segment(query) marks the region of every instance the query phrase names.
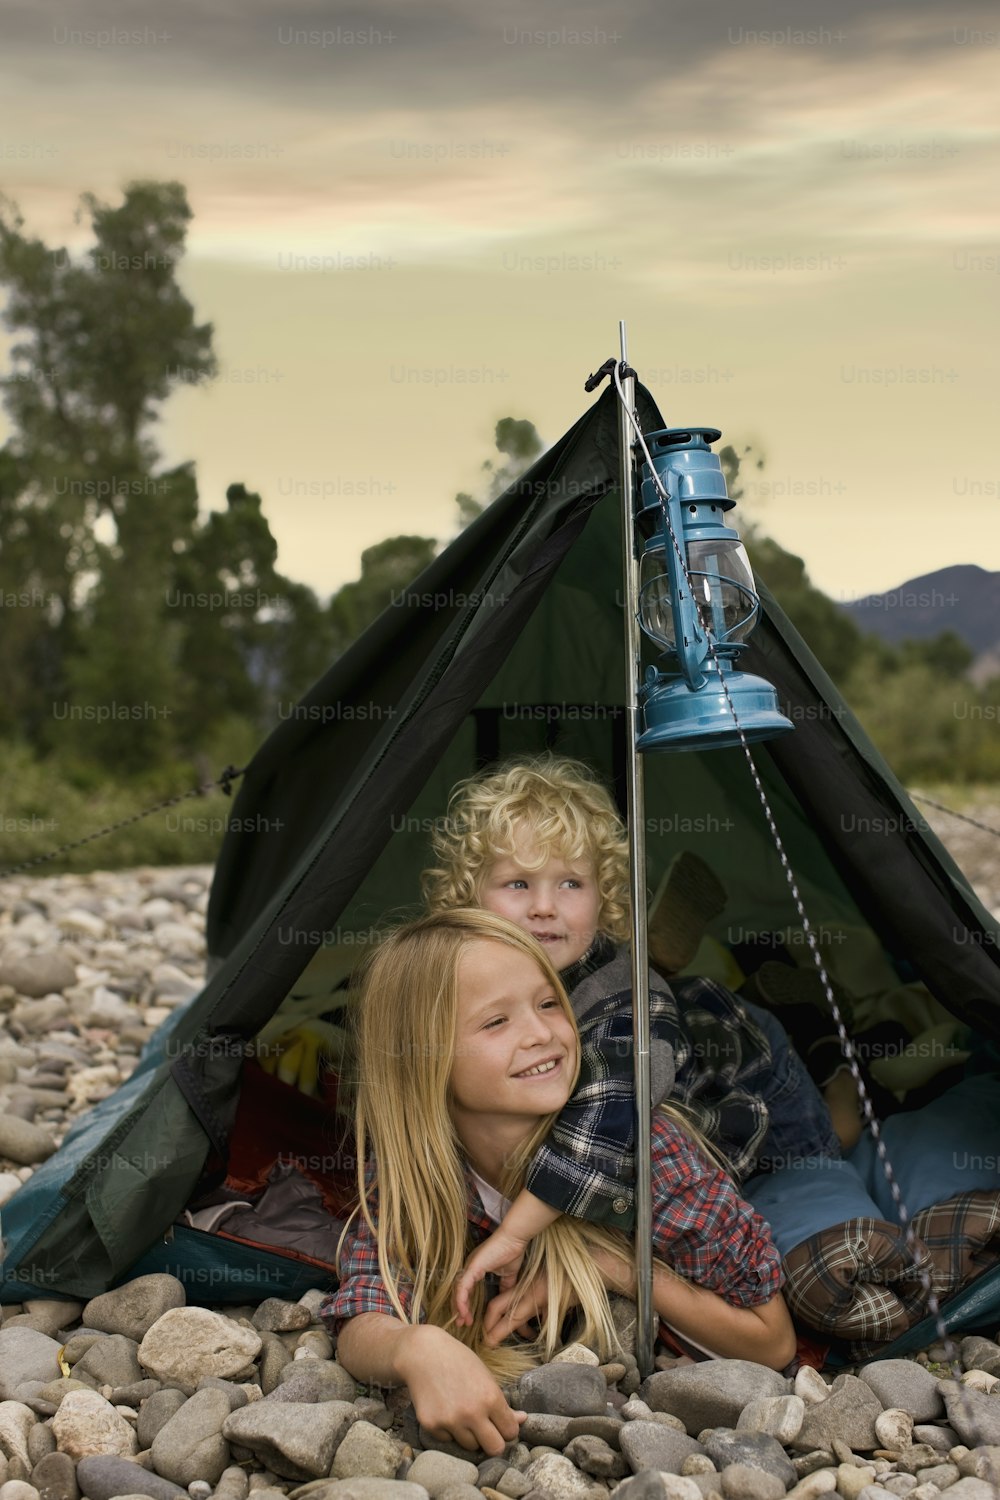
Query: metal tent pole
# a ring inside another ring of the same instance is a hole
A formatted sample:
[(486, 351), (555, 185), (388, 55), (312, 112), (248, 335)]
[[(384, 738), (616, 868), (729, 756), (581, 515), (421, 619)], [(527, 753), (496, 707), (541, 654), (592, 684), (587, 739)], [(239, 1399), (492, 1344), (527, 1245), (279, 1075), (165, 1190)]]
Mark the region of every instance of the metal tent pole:
[(627, 339), (625, 322), (619, 322), (622, 384), (625, 400), (619, 403), (619, 430), (626, 677), (627, 811), (630, 857), (630, 887), (635, 1099), (635, 1246), (637, 1326), (637, 1362), (643, 1378), (652, 1372), (656, 1324), (652, 1300), (652, 1255), (650, 1038), (645, 869), (645, 824), (642, 759), (635, 748), (639, 732), (637, 688), (641, 673), (638, 617), (639, 563), (635, 548), (633, 511), (635, 472), (632, 429), (628, 414), (635, 406), (635, 380), (627, 365)]

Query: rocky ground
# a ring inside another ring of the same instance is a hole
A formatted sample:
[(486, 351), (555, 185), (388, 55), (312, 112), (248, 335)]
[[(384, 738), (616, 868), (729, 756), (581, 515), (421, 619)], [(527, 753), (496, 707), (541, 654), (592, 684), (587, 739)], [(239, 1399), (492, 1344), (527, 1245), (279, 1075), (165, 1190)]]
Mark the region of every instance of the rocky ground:
[[(187, 1306), (183, 1287), (173, 1277), (139, 1278), (85, 1305), (41, 1300), (5, 1306), (0, 1334), (0, 1500), (112, 1500), (112, 1496), (277, 1500), (278, 1493), (328, 1500), (600, 1500), (614, 1491), (617, 1500), (781, 1500), (834, 1492), (848, 1500), (907, 1494), (914, 1500), (976, 1500), (1000, 1492), (1000, 1344), (978, 1337), (961, 1342), (961, 1379), (937, 1362), (941, 1349), (827, 1378), (805, 1368), (792, 1381), (756, 1365), (731, 1360), (663, 1369), (641, 1384), (627, 1340), (621, 1362), (597, 1368), (595, 1355), (577, 1346), (523, 1379), (516, 1403), (530, 1412), (519, 1442), (495, 1459), (433, 1443), (419, 1427), (403, 1393), (358, 1392), (317, 1318), (320, 1295), (215, 1311)], [(0, 1205), (52, 1153), (73, 1121), (128, 1076), (152, 1031), (202, 983), (208, 867), (9, 879), (0, 886)], [(927, 815), (988, 907), (1000, 914), (1000, 839), (927, 808)], [(966, 812), (1000, 830), (1000, 807), (982, 803)]]

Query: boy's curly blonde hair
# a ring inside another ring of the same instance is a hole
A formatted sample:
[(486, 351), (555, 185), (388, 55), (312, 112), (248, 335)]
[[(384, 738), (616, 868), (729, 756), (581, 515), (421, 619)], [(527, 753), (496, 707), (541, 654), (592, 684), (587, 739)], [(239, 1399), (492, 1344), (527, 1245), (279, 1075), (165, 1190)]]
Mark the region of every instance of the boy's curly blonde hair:
[(608, 792), (583, 762), (547, 755), (507, 762), (494, 769), (457, 783), (449, 800), (447, 816), (436, 824), (431, 843), (437, 863), (424, 871), (421, 878), (425, 899), (432, 913), (477, 905), (482, 882), (490, 867), (502, 858), (518, 856), (518, 836), (527, 832), (537, 852), (532, 868), (540, 868), (554, 855), (571, 861), (587, 859), (592, 866), (600, 897), (599, 930), (618, 943), (629, 937), (629, 869), (627, 833)]

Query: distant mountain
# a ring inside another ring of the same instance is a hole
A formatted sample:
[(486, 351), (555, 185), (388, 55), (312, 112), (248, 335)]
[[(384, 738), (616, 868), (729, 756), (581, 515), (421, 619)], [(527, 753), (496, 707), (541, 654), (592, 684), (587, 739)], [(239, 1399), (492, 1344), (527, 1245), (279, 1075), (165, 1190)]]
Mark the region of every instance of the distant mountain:
[(859, 628), (893, 644), (906, 639), (928, 639), (951, 629), (979, 656), (1000, 649), (1000, 572), (990, 572), (972, 564), (950, 566), (910, 580), (882, 594), (874, 594), (841, 606)]

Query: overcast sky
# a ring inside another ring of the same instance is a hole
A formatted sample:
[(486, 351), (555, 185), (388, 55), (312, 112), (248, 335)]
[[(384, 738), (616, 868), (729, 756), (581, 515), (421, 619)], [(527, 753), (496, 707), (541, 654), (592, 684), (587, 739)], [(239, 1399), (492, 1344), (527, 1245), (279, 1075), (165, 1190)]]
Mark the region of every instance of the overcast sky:
[(218, 506), (233, 479), (262, 492), (284, 572), (325, 594), (357, 573), (361, 548), (401, 530), (446, 538), (455, 526), (454, 492), (474, 486), (499, 416), (530, 417), (551, 443), (587, 408), (583, 378), (617, 348), (617, 319), (628, 320), (631, 359), (670, 422), (715, 425), (767, 455), (748, 508), (835, 598), (854, 598), (954, 561), (1000, 569), (1000, 464), (995, 441), (1000, 287), (1000, 16), (994, 7), (913, 0), (837, 4), (592, 4), (377, 0), (366, 6), (247, 0), (57, 6), (46, 0), (6, 0), (2, 25), (0, 174), (32, 231), (54, 244), (84, 244), (73, 214), (82, 190), (114, 202), (130, 178), (180, 179), (195, 211), (181, 278), (200, 319), (213, 321), (223, 375), (209, 390), (183, 389), (169, 401), (160, 433), (168, 461), (196, 460), (203, 506)]

